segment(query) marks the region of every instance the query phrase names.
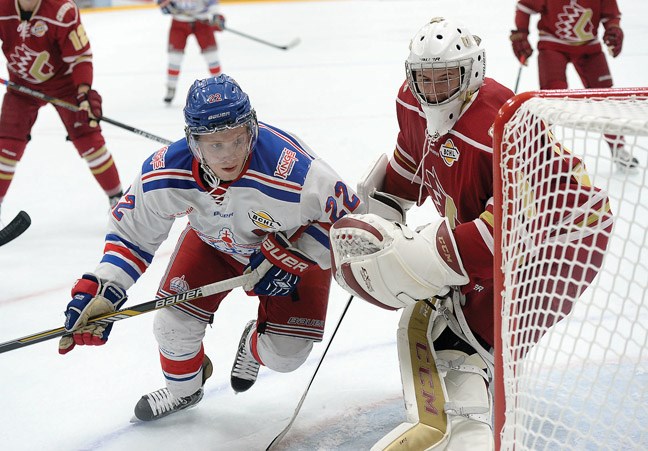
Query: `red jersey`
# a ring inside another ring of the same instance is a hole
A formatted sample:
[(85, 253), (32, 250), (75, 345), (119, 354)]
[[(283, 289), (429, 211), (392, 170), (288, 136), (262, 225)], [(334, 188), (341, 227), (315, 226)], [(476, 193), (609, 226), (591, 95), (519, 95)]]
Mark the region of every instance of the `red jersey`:
[(539, 36), (538, 49), (553, 47), (557, 44), (571, 46), (594, 45), (601, 46), (598, 37), (599, 24), (603, 24), (606, 28), (612, 24), (619, 25), (621, 15), (616, 0), (518, 0), (515, 23), (517, 29), (528, 30), (530, 14), (541, 14), (538, 24)]
[[(502, 105), (513, 95), (512, 91), (492, 79), (486, 78), (483, 85), (468, 102), (452, 130), (430, 145), (426, 136), (426, 120), (423, 112), (405, 82), (397, 98), (397, 114), (400, 130), (395, 151), (387, 168), (384, 191), (421, 204), (429, 196), (442, 216), (447, 217), (453, 229), (456, 242), (471, 283), (464, 288), (464, 292), (492, 287), (493, 271), (493, 194), (492, 139), (490, 131), (493, 121)], [(540, 151), (533, 153), (540, 164), (546, 163), (552, 175), (548, 182), (529, 181), (536, 189), (536, 209), (552, 213), (539, 219), (555, 226), (542, 228), (546, 232), (534, 239), (542, 241), (569, 242), (580, 239), (581, 235), (572, 233), (576, 225), (579, 231), (585, 223), (590, 229), (589, 234), (611, 227), (611, 216), (606, 194), (592, 185), (579, 158), (574, 157), (558, 141), (546, 147), (544, 142), (538, 142)], [(544, 172), (535, 177), (545, 177)]]
[(91, 86), (93, 79), (92, 54), (88, 38), (82, 25), (78, 8), (72, 0), (42, 0), (38, 3), (29, 20), (22, 20), (18, 0), (5, 0), (0, 3), (0, 37), (11, 81), (39, 91), (54, 92), (65, 86), (85, 84)]
[(429, 149), (426, 134), (426, 120), (419, 103), (408, 88), (407, 82), (403, 83), (397, 98), (397, 116), (400, 129), (394, 154), (387, 169), (384, 190), (395, 195), (422, 203), (429, 196), (441, 216), (447, 217), (454, 230), (458, 247), (471, 280), (492, 279), (493, 240), (492, 235), (493, 181), (492, 158), (492, 138), (489, 132), (498, 110), (514, 94), (511, 90), (492, 79), (486, 78), (482, 87), (475, 94), (450, 132), (438, 139)]

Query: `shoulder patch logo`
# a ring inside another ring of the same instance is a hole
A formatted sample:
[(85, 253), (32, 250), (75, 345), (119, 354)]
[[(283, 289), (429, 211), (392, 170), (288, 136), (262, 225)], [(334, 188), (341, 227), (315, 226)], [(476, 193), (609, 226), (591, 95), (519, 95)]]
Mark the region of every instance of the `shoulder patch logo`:
[(284, 148), (282, 152), (278, 163), (275, 170), (274, 175), (283, 179), (287, 179), (291, 173), (295, 163), (298, 159), (295, 151)]
[(161, 169), (165, 168), (165, 156), (167, 149), (168, 151), (168, 146), (165, 146), (156, 152), (152, 158), (151, 163), (150, 163), (152, 167), (154, 170)]
[(263, 229), (277, 229), (282, 226), (278, 221), (274, 220), (274, 219), (270, 214), (265, 211), (254, 211), (250, 210), (248, 213), (249, 217), (254, 224)]
[(441, 158), (448, 167), (452, 167), (455, 162), (458, 161), (460, 155), (459, 151), (451, 139), (447, 139), (445, 143), (439, 148)]

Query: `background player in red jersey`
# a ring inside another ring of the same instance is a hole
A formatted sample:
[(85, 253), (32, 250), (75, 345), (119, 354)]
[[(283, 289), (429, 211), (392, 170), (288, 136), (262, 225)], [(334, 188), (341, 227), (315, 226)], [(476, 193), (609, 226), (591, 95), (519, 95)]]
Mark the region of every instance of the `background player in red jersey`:
[[(100, 127), (95, 119), (102, 114), (101, 104), (102, 100), (97, 91), (91, 88), (93, 80), (92, 51), (76, 5), (72, 0), (19, 0), (0, 2), (0, 38), (8, 69), (10, 81), (79, 106), (81, 111), (75, 112), (59, 107), (55, 107), (67, 131), (69, 138), (79, 153), (86, 161), (93, 175), (108, 197), (111, 207), (120, 199), (122, 190), (118, 172), (111, 154), (107, 149)], [(0, 121), (0, 205), (7, 192), (15, 173), (16, 167), (23, 155), (39, 110), (46, 102), (24, 94), (8, 89), (3, 99)]]
[[(513, 94), (509, 89), (484, 75), (486, 56), (479, 39), (458, 23), (435, 17), (414, 35), (406, 63), (407, 79), (398, 92), (396, 107), (399, 131), (393, 156), (389, 159), (383, 155), (359, 184), (358, 193), (368, 206), (368, 215), (347, 215), (332, 226), (330, 235), (336, 280), (349, 291), (370, 302), (387, 309), (403, 309), (398, 335), (398, 348), (408, 421), (381, 440), (377, 450), (406, 440), (426, 449), (445, 440), (449, 449), (493, 449), (487, 374), (479, 369), (493, 367), (489, 350), (494, 343), (493, 286), (493, 143), (490, 128), (500, 108)], [(587, 261), (600, 268), (612, 221), (605, 193), (590, 185), (580, 161), (573, 157), (556, 142), (544, 156), (552, 171), (552, 201), (583, 209), (585, 217), (555, 215), (556, 235), (543, 238), (552, 244), (551, 252), (569, 254), (568, 260)], [(559, 264), (545, 266), (546, 274), (538, 275), (538, 283), (553, 283), (558, 273), (570, 280), (560, 287), (561, 299), (546, 299), (555, 314), (537, 320), (553, 324), (569, 312), (572, 304), (564, 299), (576, 299), (596, 276), (596, 270), (569, 270)], [(404, 225), (404, 211), (415, 203), (420, 205), (430, 197), (441, 217), (414, 232)], [(587, 255), (572, 244), (577, 240), (572, 233), (583, 219), (587, 225), (583, 242), (596, 250)], [(580, 197), (563, 195), (562, 184), (589, 187)]]
[[(514, 54), (522, 64), (526, 65), (533, 51), (528, 39), (530, 15), (540, 13), (538, 45), (538, 64), (540, 89), (568, 89), (566, 70), (569, 63), (573, 64), (585, 88), (609, 88), (613, 86), (613, 82), (609, 67), (598, 37), (599, 24), (604, 26), (603, 40), (613, 58), (621, 53), (624, 35), (620, 25), (621, 14), (615, 0), (519, 0), (516, 7), (515, 23), (516, 29), (511, 32), (510, 38)], [(623, 168), (637, 167), (638, 161), (624, 149), (623, 138), (613, 135), (605, 135), (606, 140), (618, 165)]]
[(188, 37), (193, 34), (196, 39), (211, 75), (215, 76), (221, 73), (221, 68), (217, 44), (214, 33), (216, 31), (224, 31), (225, 19), (219, 10), (218, 0), (157, 0), (163, 14), (172, 14), (172, 20), (169, 33), (168, 46), (167, 93), (164, 99), (165, 103), (170, 103), (174, 98), (180, 73), (181, 66)]

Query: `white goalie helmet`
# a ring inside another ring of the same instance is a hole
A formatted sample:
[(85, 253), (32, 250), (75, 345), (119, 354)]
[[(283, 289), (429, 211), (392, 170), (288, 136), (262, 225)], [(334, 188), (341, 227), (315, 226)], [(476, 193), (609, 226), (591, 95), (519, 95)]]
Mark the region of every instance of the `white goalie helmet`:
[(405, 64), (408, 83), (410, 90), (420, 103), (427, 120), (427, 132), (432, 141), (449, 132), (459, 118), (464, 104), (483, 84), (485, 69), (485, 51), (480, 46), (480, 38), (471, 34), (466, 28), (442, 17), (433, 18), (415, 34), (410, 43), (410, 53)]

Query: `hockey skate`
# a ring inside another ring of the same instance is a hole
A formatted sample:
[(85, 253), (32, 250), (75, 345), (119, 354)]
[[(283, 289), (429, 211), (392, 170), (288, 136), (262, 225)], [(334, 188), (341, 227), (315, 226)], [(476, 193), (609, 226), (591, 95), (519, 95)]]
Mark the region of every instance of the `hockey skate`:
[[(134, 412), (136, 418), (141, 421), (150, 421), (159, 419), (181, 410), (195, 406), (200, 402), (203, 396), (204, 392), (202, 387), (190, 396), (177, 398), (172, 395), (166, 387), (150, 393), (141, 397), (135, 407)], [(203, 385), (213, 372), (213, 367), (211, 362), (206, 354), (203, 361), (203, 372), (202, 381)]]
[(244, 392), (253, 386), (256, 381), (260, 365), (249, 351), (247, 344), (252, 333), (256, 333), (256, 320), (251, 320), (246, 326), (243, 332), (239, 345), (236, 357), (232, 368), (231, 377), (231, 385), (236, 393)]
[(175, 87), (167, 87), (167, 92), (164, 98), (164, 102), (168, 104), (170, 104), (172, 101), (175, 95), (176, 90)]
[(620, 147), (615, 147), (612, 151), (613, 160), (621, 170), (631, 170), (637, 167), (639, 164), (638, 160), (629, 153), (623, 146), (618, 146)]

